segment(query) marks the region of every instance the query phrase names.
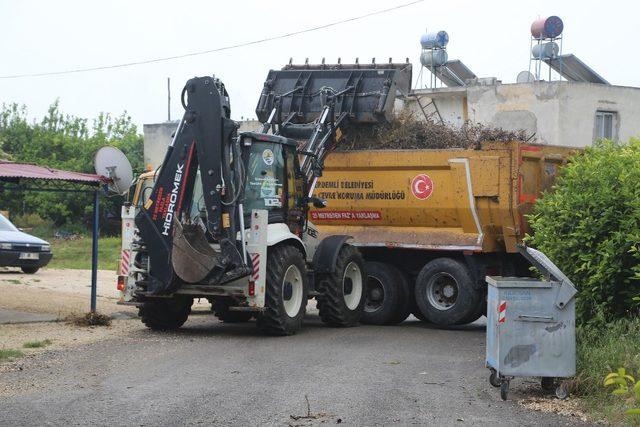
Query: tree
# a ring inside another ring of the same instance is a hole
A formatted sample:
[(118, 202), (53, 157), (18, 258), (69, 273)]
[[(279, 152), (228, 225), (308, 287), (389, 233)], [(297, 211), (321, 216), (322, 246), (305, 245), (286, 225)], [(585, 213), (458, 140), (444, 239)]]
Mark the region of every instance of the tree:
[(618, 145), (610, 141), (602, 141), (574, 157), (562, 171), (552, 191), (537, 201), (532, 214), (529, 218), (534, 234), (530, 242), (548, 255), (578, 287), (577, 310), (578, 317), (585, 321), (594, 318), (608, 319), (626, 316), (637, 310), (637, 297), (640, 292), (640, 184), (640, 139), (631, 139), (627, 144)]
[[(91, 123), (86, 119), (63, 114), (57, 100), (50, 107), (47, 113), (40, 122), (28, 122), (26, 107), (15, 104), (3, 105), (0, 111), (0, 149), (12, 158), (15, 162), (30, 163), (60, 169), (89, 173), (93, 173), (93, 159), (98, 149), (106, 145), (116, 146), (126, 154), (135, 170), (141, 172), (143, 168), (142, 139), (131, 119), (126, 113), (116, 117), (101, 112)], [(76, 193), (54, 193), (31, 192), (27, 193), (12, 193), (10, 197), (2, 197), (4, 209), (21, 213), (36, 213), (58, 226), (74, 224), (90, 225), (92, 208), (90, 196)], [(111, 197), (103, 200), (103, 217), (119, 217), (120, 207), (123, 201), (122, 197)]]

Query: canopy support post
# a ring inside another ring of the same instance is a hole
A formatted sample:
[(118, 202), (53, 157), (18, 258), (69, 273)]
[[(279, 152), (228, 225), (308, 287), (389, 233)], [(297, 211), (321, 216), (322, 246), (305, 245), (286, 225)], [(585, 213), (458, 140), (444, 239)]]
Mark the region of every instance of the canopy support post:
[(97, 295), (97, 280), (98, 258), (99, 211), (99, 189), (94, 191), (93, 216), (92, 243), (92, 261), (91, 284), (91, 312), (96, 313)]

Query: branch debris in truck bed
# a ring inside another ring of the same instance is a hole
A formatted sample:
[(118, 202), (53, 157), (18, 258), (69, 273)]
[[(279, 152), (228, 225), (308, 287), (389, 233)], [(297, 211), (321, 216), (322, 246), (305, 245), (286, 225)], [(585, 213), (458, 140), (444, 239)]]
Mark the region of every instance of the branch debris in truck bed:
[(422, 117), (417, 117), (405, 109), (389, 122), (377, 125), (357, 126), (351, 127), (336, 148), (337, 151), (346, 151), (380, 149), (388, 150), (403, 149), (436, 149), (459, 148), (474, 148), (484, 141), (510, 141), (514, 140), (525, 141), (529, 138), (524, 130), (516, 131), (510, 131), (499, 128), (494, 128), (480, 124), (468, 122), (459, 128)]

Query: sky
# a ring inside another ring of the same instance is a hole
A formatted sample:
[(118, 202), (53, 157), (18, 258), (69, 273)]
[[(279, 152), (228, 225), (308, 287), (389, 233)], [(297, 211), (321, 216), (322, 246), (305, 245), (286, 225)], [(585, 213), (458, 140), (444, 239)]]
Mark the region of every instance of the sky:
[(119, 64), (212, 49), (267, 38), (349, 18), (407, 3), (412, 0), (385, 0), (351, 1), (325, 0), (321, 2), (240, 0), (230, 1), (163, 1), (159, 0), (69, 1), (0, 0), (0, 102), (25, 104), (31, 118), (40, 119), (57, 98), (64, 113), (92, 119), (102, 111), (118, 115), (126, 111), (140, 128), (143, 123), (157, 123), (167, 120), (167, 77), (171, 79), (171, 117), (176, 120), (183, 114), (178, 95), (188, 78), (213, 74), (224, 82), (231, 97), (232, 119), (255, 118), (255, 107), (268, 70), (282, 68), (292, 57), (295, 63), (319, 63), (325, 57), (327, 63), (335, 63), (340, 56), (344, 64), (359, 57), (362, 64), (376, 57), (378, 62), (410, 60), (414, 65), (414, 80), (419, 73), (420, 37), (425, 31), (446, 30), (449, 35), (449, 59), (460, 59), (479, 77), (496, 77), (506, 83), (514, 83), (518, 72), (529, 68), (530, 25), (537, 18), (552, 15), (560, 16), (564, 20), (563, 53), (574, 53), (613, 85), (640, 86), (640, 57), (634, 54), (640, 41), (640, 26), (637, 21), (640, 4), (631, 0), (497, 1), (429, 0), (383, 14), (296, 36), (245, 47), (169, 61), (123, 68), (62, 75), (6, 79), (1, 76), (47, 72)]

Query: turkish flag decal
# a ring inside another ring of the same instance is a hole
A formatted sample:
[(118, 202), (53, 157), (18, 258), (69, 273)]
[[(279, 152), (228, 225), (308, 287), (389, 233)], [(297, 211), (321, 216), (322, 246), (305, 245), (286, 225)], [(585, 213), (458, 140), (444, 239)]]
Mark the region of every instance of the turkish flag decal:
[(411, 190), (413, 195), (417, 198), (421, 200), (426, 200), (432, 195), (434, 186), (433, 182), (429, 176), (425, 174), (419, 174), (412, 179), (411, 184)]

